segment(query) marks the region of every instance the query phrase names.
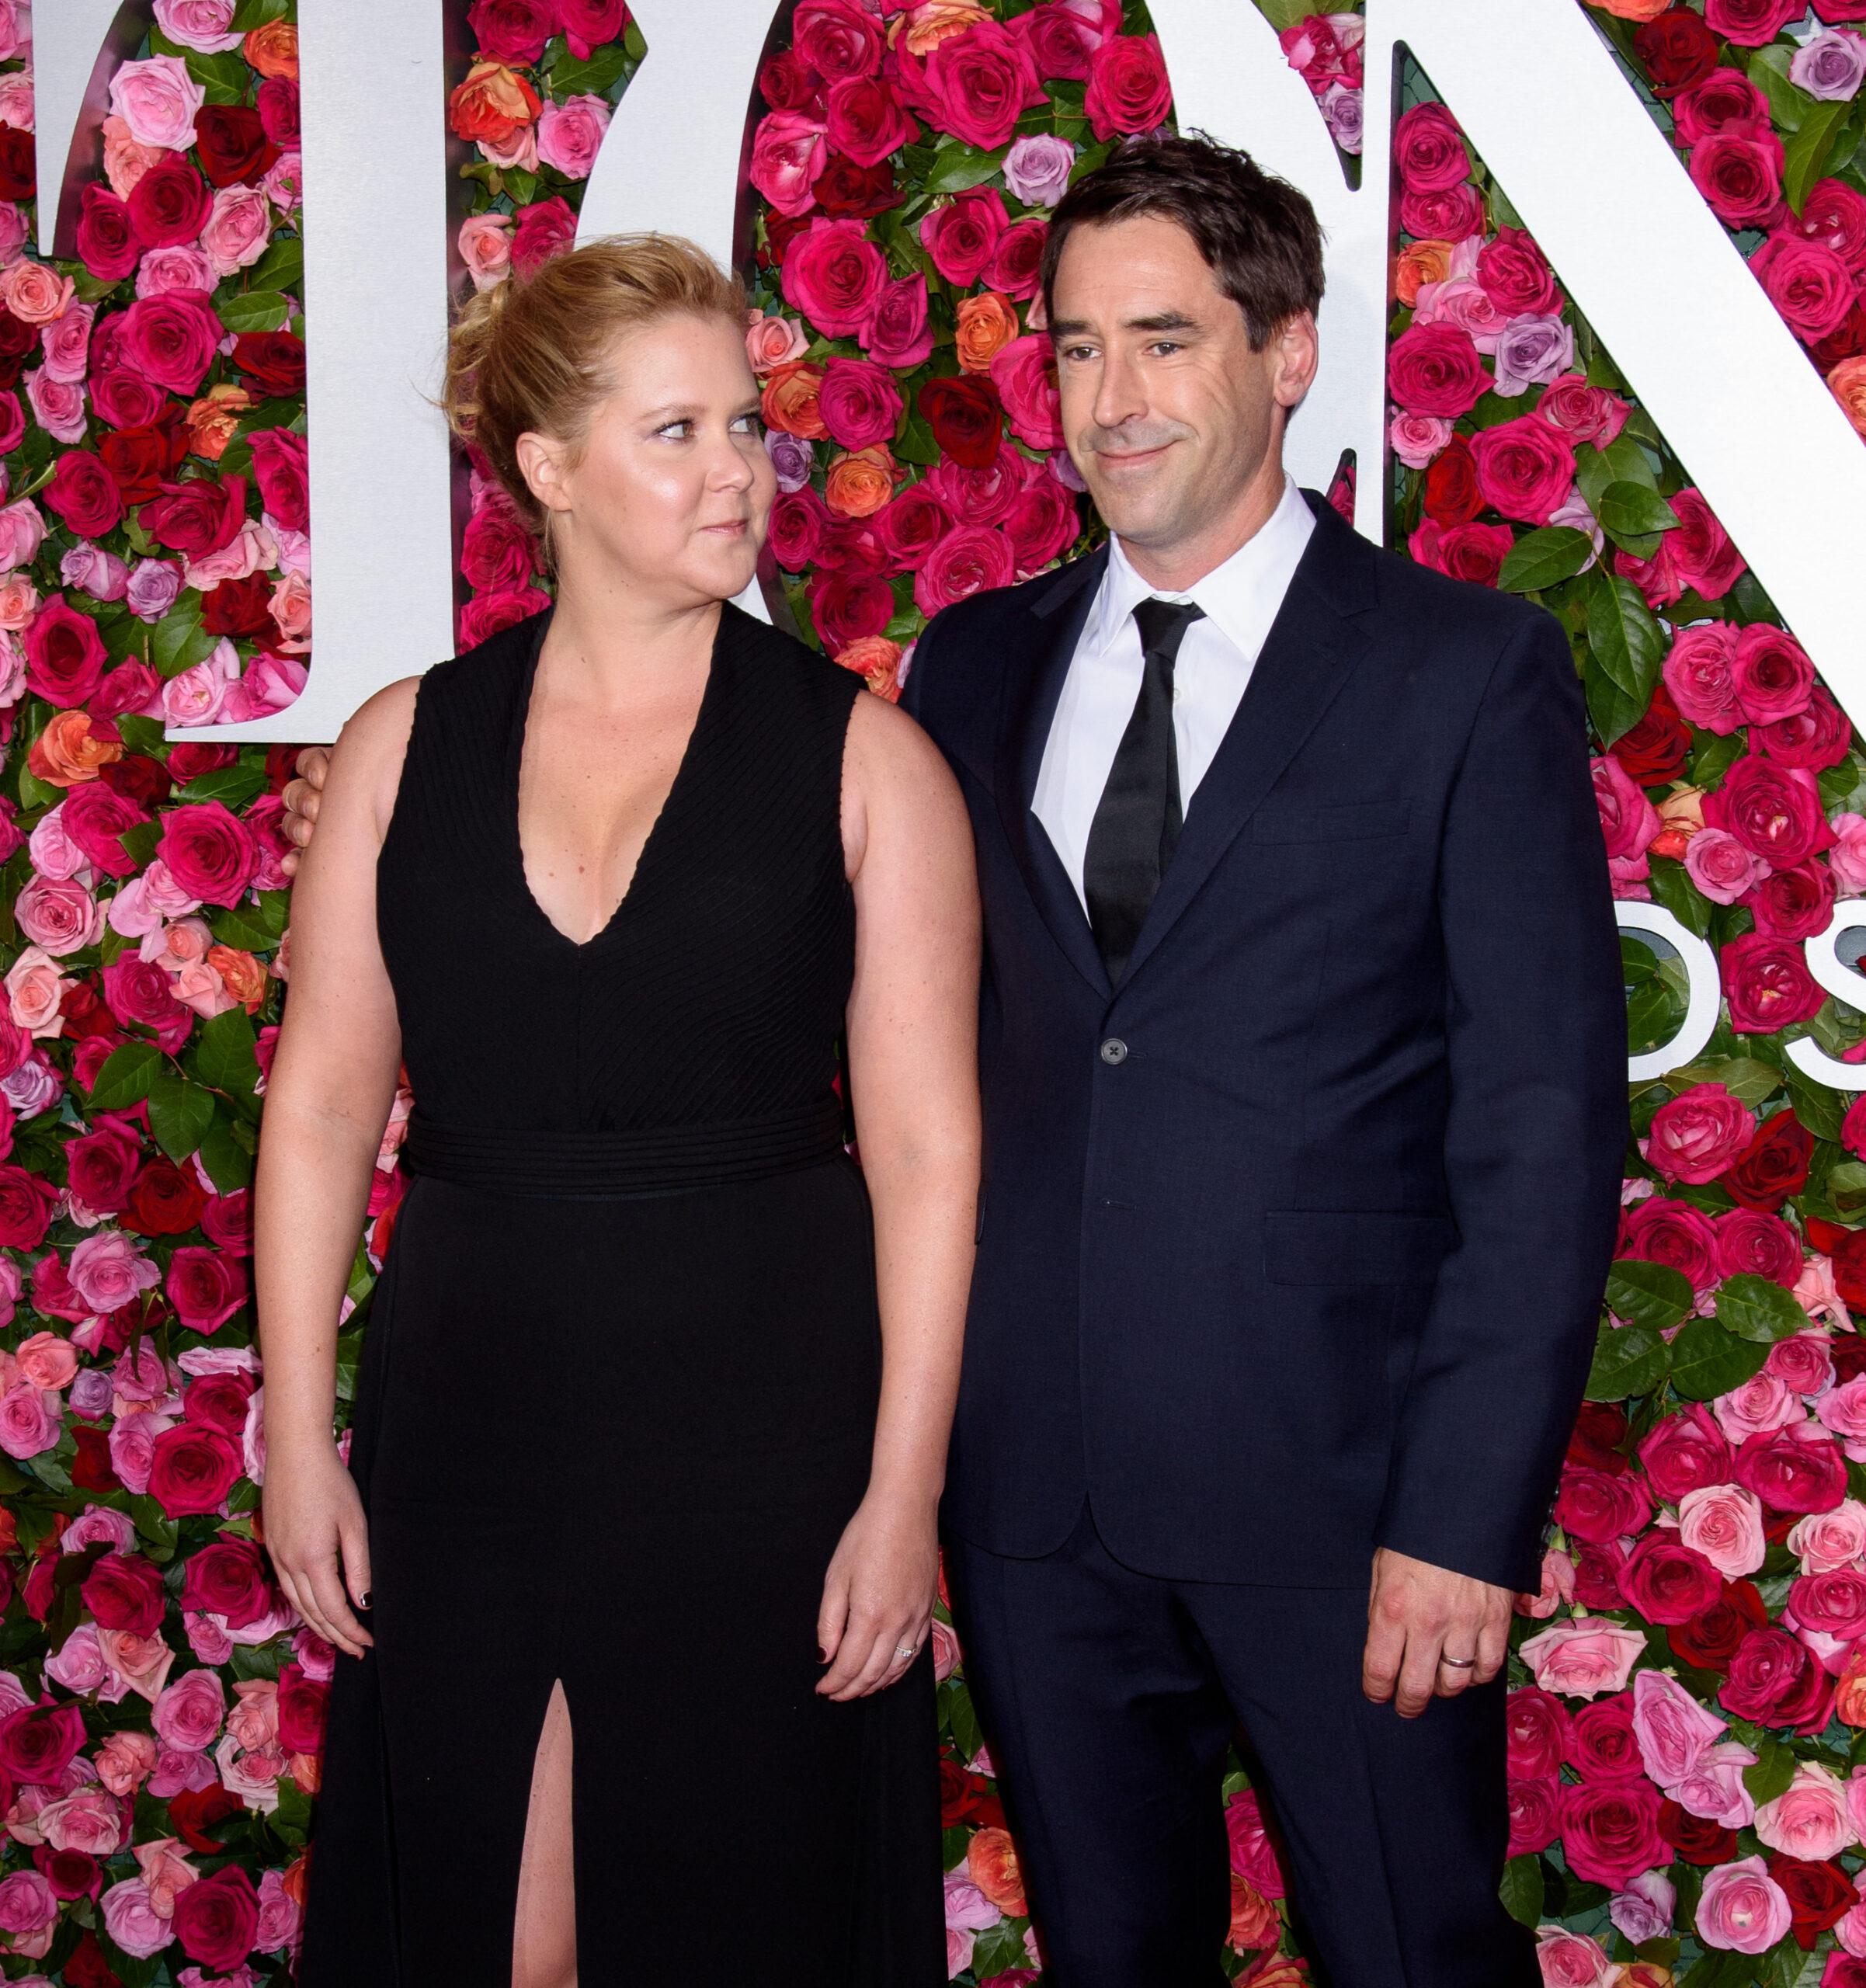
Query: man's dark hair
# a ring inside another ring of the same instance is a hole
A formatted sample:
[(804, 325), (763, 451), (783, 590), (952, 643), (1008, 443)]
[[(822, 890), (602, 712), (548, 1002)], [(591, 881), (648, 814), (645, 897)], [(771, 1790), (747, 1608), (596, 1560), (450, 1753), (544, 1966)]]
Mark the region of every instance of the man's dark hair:
[(1162, 133), (1131, 141), (1106, 162), (1070, 186), (1051, 216), (1040, 274), (1046, 313), (1054, 317), (1054, 281), (1064, 245), (1075, 225), (1107, 224), (1151, 214), (1172, 221), (1187, 229), (1223, 292), (1241, 307), (1253, 350), (1261, 351), (1279, 327), (1293, 316), (1318, 308), (1324, 289), (1322, 231), (1311, 203), (1295, 186), (1262, 170), (1247, 154), (1200, 136)]

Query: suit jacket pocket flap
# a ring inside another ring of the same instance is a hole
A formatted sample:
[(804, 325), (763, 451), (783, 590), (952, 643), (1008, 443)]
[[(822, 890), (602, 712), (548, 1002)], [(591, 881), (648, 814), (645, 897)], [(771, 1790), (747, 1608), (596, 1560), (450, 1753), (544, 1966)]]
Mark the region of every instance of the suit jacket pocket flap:
[(1305, 803), (1267, 803), (1253, 817), (1251, 839), (1258, 843), (1287, 843), (1364, 839), (1400, 834), (1406, 829), (1409, 808), (1406, 801), (1399, 800), (1319, 806)]
[(1440, 1261), (1458, 1242), (1457, 1227), (1448, 1216), (1426, 1213), (1274, 1211), (1264, 1215), (1266, 1274), (1270, 1282), (1284, 1284), (1385, 1284), (1433, 1281)]

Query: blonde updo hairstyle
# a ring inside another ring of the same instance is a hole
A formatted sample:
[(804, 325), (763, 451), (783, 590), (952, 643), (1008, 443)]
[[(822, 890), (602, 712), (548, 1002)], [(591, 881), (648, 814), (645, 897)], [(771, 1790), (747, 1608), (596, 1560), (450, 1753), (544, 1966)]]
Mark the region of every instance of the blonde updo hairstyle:
[(441, 407), (453, 433), (480, 450), (525, 524), (541, 540), (547, 568), (554, 567), (551, 512), (533, 495), (518, 461), (516, 442), (529, 431), (568, 443), (574, 461), (586, 443), (592, 416), (616, 384), (609, 361), (617, 336), (676, 315), (721, 317), (742, 330), (749, 307), (744, 286), (690, 240), (673, 235), (642, 233), (600, 238), (467, 297), (456, 315), (450, 337)]

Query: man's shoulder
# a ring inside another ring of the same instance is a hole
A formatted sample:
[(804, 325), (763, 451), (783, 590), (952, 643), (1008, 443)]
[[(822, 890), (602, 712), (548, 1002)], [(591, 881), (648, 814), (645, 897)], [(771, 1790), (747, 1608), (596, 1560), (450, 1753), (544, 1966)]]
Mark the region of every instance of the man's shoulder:
[(1407, 624), (1486, 648), (1492, 656), (1540, 622), (1553, 620), (1546, 610), (1533, 603), (1490, 586), (1456, 578), (1400, 553), (1370, 545), (1377, 592), (1376, 612), (1397, 623)]
[(933, 666), (919, 686), (922, 697), (937, 683), (941, 688), (975, 686), (981, 681), (996, 682), (1022, 648), (1044, 642), (1055, 614), (1082, 589), (1093, 586), (1103, 565), (1099, 553), (1092, 553), (1020, 582), (972, 594), (941, 608), (923, 630), (915, 648), (909, 680), (929, 662)]

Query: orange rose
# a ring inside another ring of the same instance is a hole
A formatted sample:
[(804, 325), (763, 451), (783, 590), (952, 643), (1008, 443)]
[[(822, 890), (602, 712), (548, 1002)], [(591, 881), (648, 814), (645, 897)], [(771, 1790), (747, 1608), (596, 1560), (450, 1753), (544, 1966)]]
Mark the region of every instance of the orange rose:
[(1702, 790), (1687, 787), (1668, 797), (1656, 809), (1662, 823), (1661, 832), (1651, 846), (1654, 852), (1681, 861), (1691, 838), (1704, 828)]
[(1643, 23), (1654, 19), (1672, 4), (1672, 0), (1594, 0), (1604, 11), (1619, 18), (1638, 23)]
[(224, 383), (210, 387), (207, 394), (189, 404), (186, 419), (191, 452), (208, 459), (217, 461), (234, 436), (240, 414), (254, 404), (246, 390), (235, 384)]
[(0, 1552), (12, 1552), (18, 1550), (19, 1545), (15, 1516), (9, 1510), (0, 1510)]
[(228, 992), (251, 1013), (256, 1013), (264, 998), (267, 976), (266, 968), (250, 953), (217, 944), (207, 949), (206, 963), (218, 972)]
[(866, 517), (879, 510), (891, 497), (899, 474), (893, 457), (884, 443), (874, 443), (858, 450), (845, 452), (832, 460), (825, 481), (824, 495), (826, 506), (833, 514), (853, 519)]
[(52, 322), (63, 315), (75, 294), (72, 279), (61, 276), (50, 266), (26, 259), (13, 264), (0, 277), (0, 301), (16, 318), (35, 326)]
[(801, 359), (809, 341), (799, 321), (754, 310), (749, 315), (746, 336), (748, 356), (755, 372), (763, 375), (782, 363)]
[(68, 787), (96, 779), (100, 767), (123, 758), (124, 748), (114, 737), (92, 735), (90, 715), (80, 709), (57, 711), (34, 743), (28, 755), (28, 766), (36, 777), (50, 785)]
[(1018, 335), (1020, 329), (1015, 307), (1001, 294), (989, 291), (963, 299), (957, 312), (956, 349), (961, 366), (966, 372), (987, 373), (994, 355)]
[(1659, 1963), (1646, 1961), (1636, 1961), (1626, 1965), (1622, 1972), (1616, 1977), (1615, 1988), (1674, 1988), (1675, 1976), (1672, 1969)]
[(1843, 1722), (1853, 1726), (1866, 1726), (1866, 1646), (1856, 1646), (1849, 1655), (1840, 1677), (1835, 1706), (1836, 1715)]
[(301, 1854), (284, 1870), (280, 1882), (281, 1888), (291, 1899), (302, 1908), (307, 1902), (308, 1893), (308, 1871), (307, 1858)]
[(1280, 1937), (1281, 1926), (1275, 1906), (1239, 1873), (1231, 1872), (1232, 1907), (1228, 1940), (1233, 1949), (1241, 1952), (1253, 1952), (1274, 1945)]
[(315, 1795), (321, 1789), (321, 1755), (298, 1753), (288, 1757), (287, 1771), (295, 1785), (305, 1793)]
[(822, 367), (798, 360), (773, 367), (761, 394), (761, 411), (766, 426), (812, 440), (825, 439), (829, 436), (818, 408), (818, 397), (824, 376)]
[(1014, 1844), (1008, 1831), (998, 1826), (986, 1826), (973, 1836), (968, 1851), (968, 1873), (971, 1880), (991, 1903), (1010, 1917), (1027, 1917), (1028, 1913)]
[(541, 106), (540, 98), (524, 77), (504, 64), (481, 60), (474, 64), (465, 80), (455, 89), (449, 100), (449, 123), (455, 134), (464, 139), (502, 147), (538, 117)]
[(900, 695), (898, 669), (902, 651), (901, 645), (883, 635), (860, 638), (839, 652), (833, 659), (838, 664), (864, 676), (869, 690), (891, 702), (897, 702)]
[(1239, 1977), (1240, 1982), (1248, 1981), (1248, 1988), (1315, 1988), (1302, 1960), (1279, 1958), (1272, 1959), (1267, 1966), (1252, 1975)]
[(1395, 294), (1399, 301), (1410, 309), (1416, 303), (1419, 289), (1423, 283), (1444, 281), (1449, 274), (1452, 244), (1438, 240), (1419, 240), (1409, 244), (1400, 252), (1395, 266)]
[(976, 0), (923, 0), (925, 3), (909, 9), (891, 25), (888, 40), (892, 47), (904, 29), (909, 52), (923, 56), (945, 40), (964, 33), (977, 23), (992, 18), (988, 9)]
[(1866, 354), (1857, 354), (1843, 360), (1826, 377), (1826, 383), (1854, 428), (1866, 437)]
[(273, 21), (246, 33), (243, 50), (245, 61), (263, 76), (297, 80), (300, 75), (297, 26), (282, 20)]

